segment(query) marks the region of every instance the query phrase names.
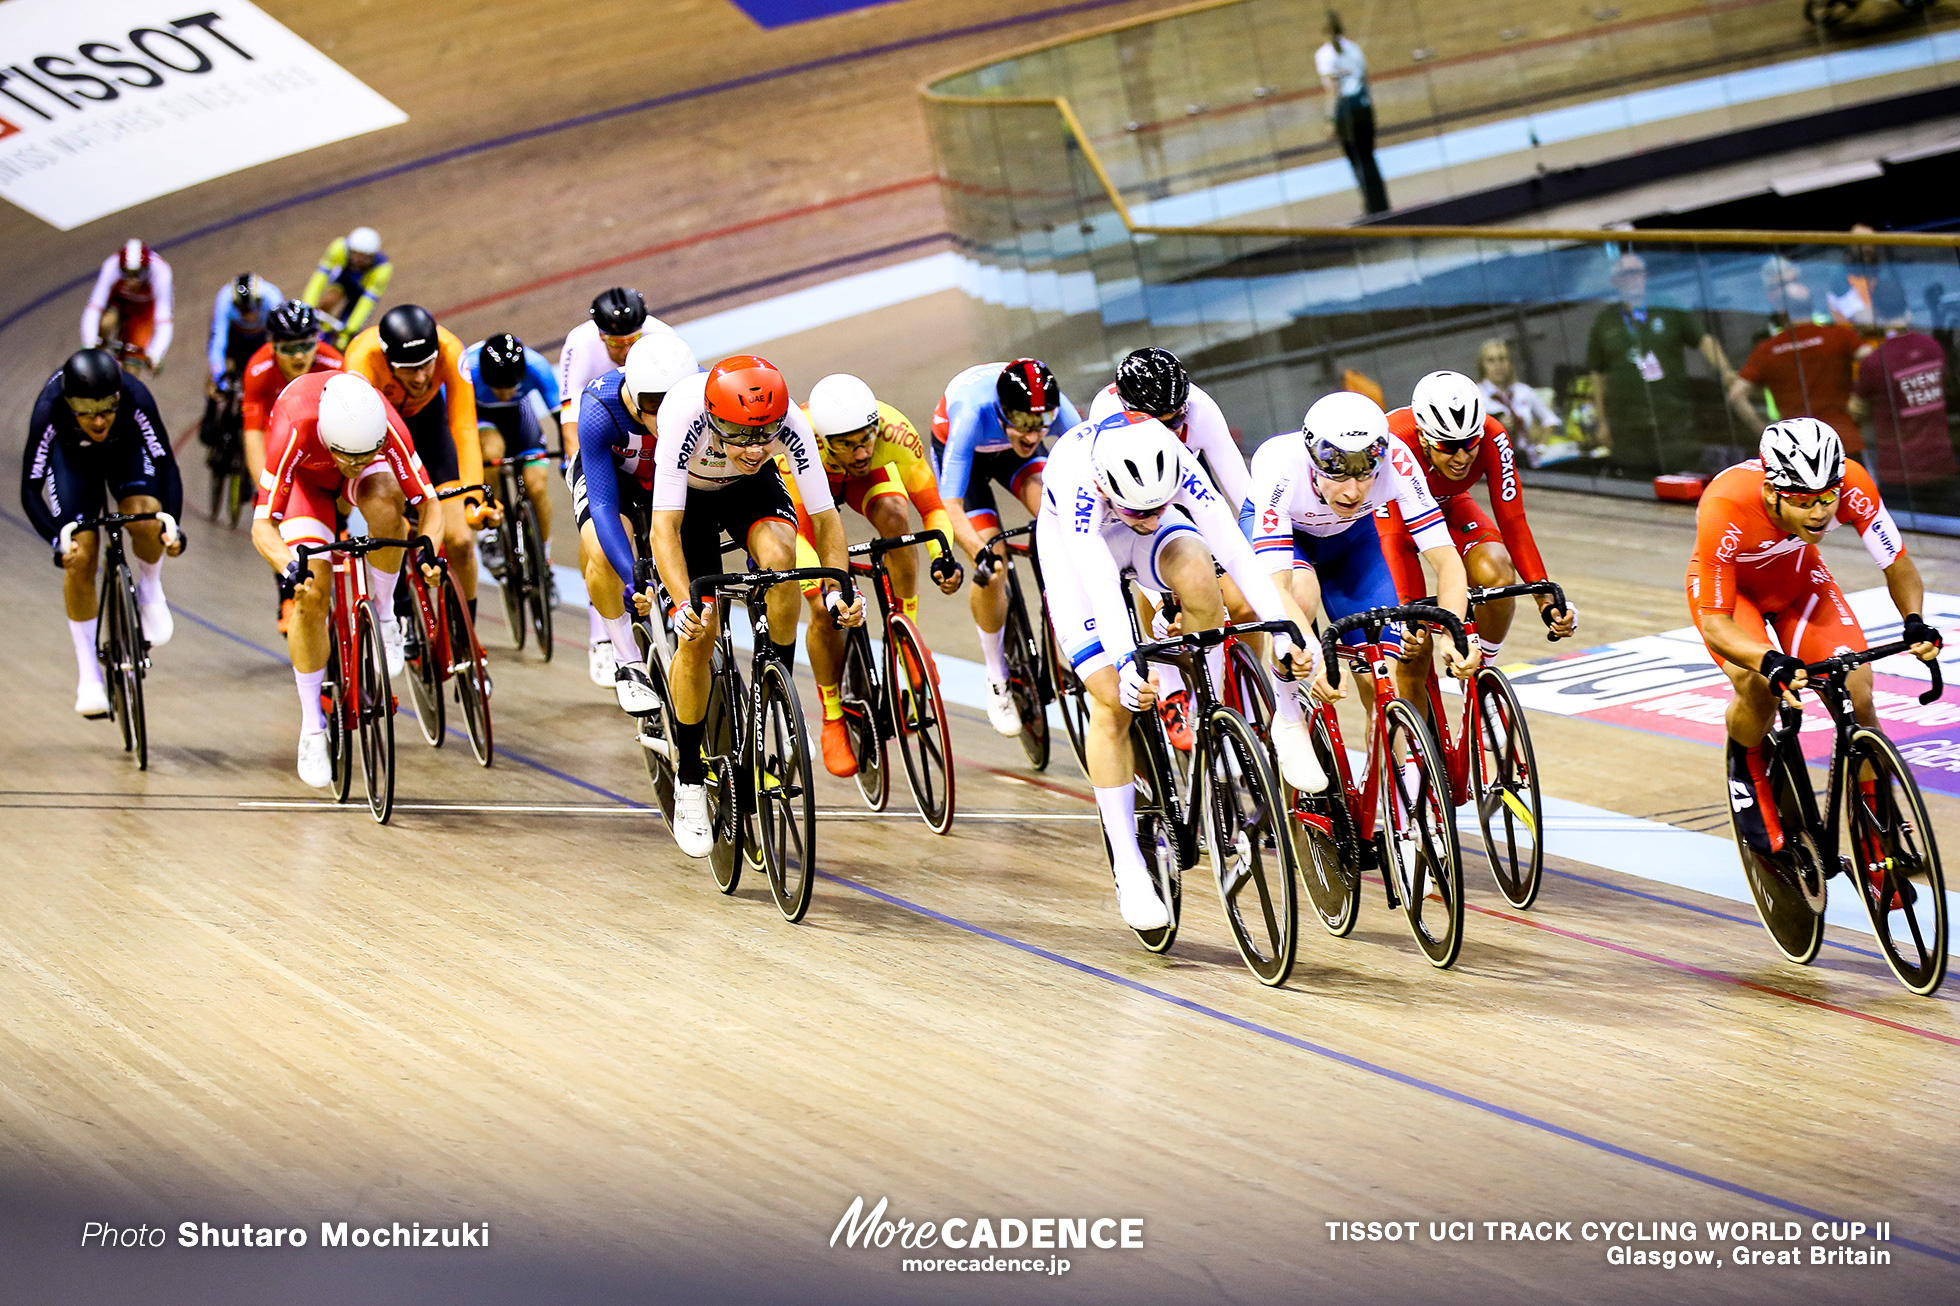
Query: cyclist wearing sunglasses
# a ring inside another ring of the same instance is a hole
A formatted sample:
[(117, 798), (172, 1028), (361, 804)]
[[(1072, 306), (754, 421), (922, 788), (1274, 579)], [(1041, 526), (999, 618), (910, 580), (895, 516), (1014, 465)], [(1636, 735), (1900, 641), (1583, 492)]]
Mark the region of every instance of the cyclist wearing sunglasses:
[(1005, 488), (1036, 516), (1041, 504), (1046, 435), (1052, 430), (1070, 431), (1082, 420), (1045, 363), (1029, 357), (975, 366), (958, 374), (945, 390), (932, 419), (933, 456), (942, 498), (951, 516), (955, 540), (976, 565), (969, 601), (984, 657), (988, 716), (997, 733), (1010, 737), (1020, 734), (1020, 719), (1009, 688), (1002, 633), (1007, 612), (1005, 573), (993, 564), (1003, 556), (996, 547), (985, 568), (978, 564), (984, 540), (1001, 528), (993, 486)]
[[(1278, 586), (1288, 614), (1304, 630), (1321, 606), (1332, 619), (1399, 601), (1376, 525), (1378, 511), (1390, 503), (1397, 505), (1424, 560), (1435, 573), (1439, 605), (1462, 616), (1467, 613), (1467, 581), (1463, 563), (1451, 542), (1444, 514), (1431, 495), (1414, 454), (1389, 434), (1386, 414), (1368, 397), (1344, 391), (1324, 396), (1307, 411), (1301, 432), (1273, 436), (1257, 449), (1250, 465), (1256, 491), (1249, 520), (1253, 546), (1269, 573), (1291, 575)], [(1466, 675), (1481, 662), (1481, 651), (1473, 645), (1464, 659), (1446, 646), (1446, 665), (1453, 675)], [(1346, 695), (1328, 685), (1323, 671), (1315, 680), (1314, 693), (1330, 702)], [(1399, 659), (1403, 636), (1392, 626), (1384, 631), (1382, 643)], [(1345, 640), (1358, 645), (1366, 636), (1355, 630)], [(1372, 685), (1360, 677), (1364, 699), (1372, 695)]]
[(241, 400), (246, 460), (255, 484), (259, 484), (264, 473), (268, 422), (274, 403), (287, 384), (303, 374), (343, 370), (342, 354), (330, 344), (321, 343), (317, 313), (303, 301), (293, 300), (282, 304), (268, 317), (267, 330), (270, 339), (253, 353), (243, 372)]
[[(775, 454), (782, 453), (811, 521), (821, 566), (848, 569), (845, 536), (808, 418), (791, 401), (781, 372), (763, 358), (739, 354), (676, 384), (658, 408), (651, 499), (651, 543), (660, 581), (674, 604), (670, 614), (678, 640), (670, 677), (674, 705), (676, 769), (674, 836), (689, 857), (705, 857), (714, 844), (706, 803), (702, 746), (712, 651), (720, 620), (712, 602), (697, 613), (689, 599), (692, 578), (734, 570), (722, 562), (722, 533), (743, 545), (761, 569), (774, 570), (796, 567), (796, 512)], [(801, 596), (796, 585), (782, 583), (767, 592), (767, 622), (776, 654), (791, 665)], [(863, 621), (863, 597), (846, 602), (830, 581), (824, 583), (826, 608), (840, 625), (858, 625)], [(654, 596), (642, 591), (631, 596), (641, 614), (651, 613)]]
[[(1217, 628), (1227, 619), (1213, 559), (1223, 565), (1264, 621), (1284, 616), (1280, 596), (1238, 530), (1235, 510), (1213, 491), (1193, 456), (1161, 422), (1142, 413), (1125, 411), (1077, 426), (1056, 442), (1035, 531), (1057, 640), (1089, 692), (1088, 771), (1113, 855), (1119, 909), (1127, 925), (1140, 930), (1163, 928), (1170, 919), (1137, 846), (1130, 714), (1156, 706), (1159, 670), (1144, 674), (1136, 664), (1126, 599), (1126, 570), (1143, 586), (1177, 595), (1186, 632)], [(1290, 732), (1276, 719), (1274, 737), (1288, 781), (1315, 790), (1326, 785), (1295, 702)], [(1276, 635), (1274, 652), (1301, 675), (1312, 672), (1313, 654)], [(1225, 649), (1208, 649), (1212, 675), (1223, 684)]]
[[(1806, 417), (1773, 422), (1762, 434), (1759, 457), (1725, 470), (1709, 484), (1698, 504), (1696, 546), (1685, 580), (1692, 617), (1710, 654), (1736, 688), (1726, 715), (1731, 800), (1746, 842), (1763, 854), (1782, 850), (1762, 746), (1780, 697), (1793, 703), (1806, 680), (1802, 664), (1867, 647), (1864, 632), (1816, 547), (1826, 533), (1852, 523), (1885, 580), (1915, 655), (1928, 662), (1939, 652), (1940, 635), (1921, 618), (1924, 584), (1867, 469), (1846, 459), (1840, 437), (1826, 422)], [(1866, 666), (1851, 672), (1846, 682), (1859, 722), (1876, 728), (1872, 669)]]

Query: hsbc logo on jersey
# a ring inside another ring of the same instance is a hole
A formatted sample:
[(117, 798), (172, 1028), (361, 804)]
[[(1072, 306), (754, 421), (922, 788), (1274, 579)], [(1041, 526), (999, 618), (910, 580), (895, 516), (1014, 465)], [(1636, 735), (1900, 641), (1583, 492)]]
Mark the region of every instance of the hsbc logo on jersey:
[(1269, 506), (1262, 514), (1260, 520), (1260, 532), (1269, 535), (1278, 533), (1280, 522), (1279, 514), (1276, 508)]
[(4, 118), (0, 116), (0, 140), (18, 133), (20, 129)]

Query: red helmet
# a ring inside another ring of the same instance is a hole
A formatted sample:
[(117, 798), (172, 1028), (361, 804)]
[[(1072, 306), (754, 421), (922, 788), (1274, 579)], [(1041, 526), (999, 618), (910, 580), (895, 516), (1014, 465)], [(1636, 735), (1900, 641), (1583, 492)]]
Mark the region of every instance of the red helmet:
[(789, 408), (788, 388), (780, 372), (766, 360), (753, 355), (739, 355), (725, 359), (710, 370), (705, 385), (706, 414), (711, 425), (723, 437), (738, 443), (759, 443), (775, 437), (783, 427)]
[(147, 244), (137, 239), (131, 239), (125, 243), (120, 253), (120, 272), (124, 277), (133, 278), (147, 276), (150, 267), (152, 252)]

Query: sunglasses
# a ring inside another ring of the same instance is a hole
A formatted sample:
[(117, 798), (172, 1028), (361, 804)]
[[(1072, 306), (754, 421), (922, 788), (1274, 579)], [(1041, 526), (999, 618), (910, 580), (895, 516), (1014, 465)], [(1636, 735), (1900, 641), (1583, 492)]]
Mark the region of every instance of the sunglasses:
[(1476, 450), (1481, 444), (1483, 436), (1479, 435), (1455, 439), (1429, 439), (1425, 437), (1424, 442), (1428, 447), (1447, 455), (1456, 455)]
[(1047, 430), (1056, 421), (1056, 414), (1052, 412), (1039, 414), (1020, 412), (1010, 412), (1005, 415), (1007, 425), (1016, 431), (1026, 435)]
[(304, 355), (316, 351), (319, 341), (311, 339), (301, 339), (290, 341), (275, 341), (273, 347), (275, 353), (292, 356)]
[(640, 339), (644, 332), (636, 332), (630, 335), (622, 336), (614, 336), (601, 334), (600, 339), (606, 345), (612, 348), (627, 348)]
[(1840, 496), (1840, 492), (1834, 489), (1815, 493), (1795, 493), (1779, 492), (1779, 498), (1788, 505), (1800, 511), (1804, 511), (1817, 507), (1829, 507), (1835, 505)]
[(839, 452), (854, 453), (872, 447), (879, 433), (880, 423), (875, 422), (863, 428), (828, 438), (826, 442), (829, 447)]
[(1119, 504), (1111, 504), (1120, 517), (1129, 522), (1142, 523), (1160, 518), (1166, 510), (1166, 505), (1146, 510), (1131, 510)]
[(769, 444), (778, 437), (785, 424), (782, 419), (756, 426), (725, 424), (710, 414), (709, 423), (724, 445), (741, 448), (759, 447)]
[(66, 402), (71, 412), (77, 417), (97, 417), (112, 414), (119, 408), (121, 395), (117, 395), (105, 399), (93, 400), (66, 398)]

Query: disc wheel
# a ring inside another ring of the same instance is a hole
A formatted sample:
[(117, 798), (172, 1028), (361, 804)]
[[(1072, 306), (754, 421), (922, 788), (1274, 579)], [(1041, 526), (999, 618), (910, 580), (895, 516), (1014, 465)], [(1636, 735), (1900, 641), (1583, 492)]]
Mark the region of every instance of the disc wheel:
[(1543, 866), (1542, 803), (1534, 750), (1524, 712), (1507, 678), (1498, 668), (1485, 666), (1477, 672), (1473, 682), (1480, 714), (1474, 756), (1474, 780), (1478, 817), (1486, 855), (1501, 894), (1512, 907), (1522, 910), (1531, 907), (1541, 887)]
[(784, 918), (794, 924), (804, 918), (810, 904), (815, 875), (816, 829), (815, 795), (809, 745), (795, 689), (786, 668), (772, 659), (763, 663), (756, 707), (753, 778), (756, 797), (756, 815), (771, 892)]
[(922, 819), (936, 835), (948, 831), (955, 812), (954, 782), (949, 726), (938, 679), (913, 622), (901, 614), (894, 618), (888, 630), (886, 644), (888, 680), (895, 714), (895, 733), (909, 786)]
[(1440, 753), (1422, 717), (1408, 702), (1397, 700), (1387, 704), (1386, 746), (1380, 760), (1383, 827), (1387, 854), (1385, 864), (1419, 947), (1432, 965), (1443, 969), (1453, 964), (1460, 952), (1464, 915), (1461, 861), (1447, 779)]
[(1210, 739), (1206, 759), (1206, 792), (1211, 856), (1228, 925), (1246, 965), (1262, 983), (1273, 987), (1284, 983), (1292, 968), (1297, 951), (1298, 917), (1292, 870), (1291, 842), (1282, 829), (1287, 810), (1265, 746), (1238, 712), (1221, 704), (1209, 716)]
[(1135, 760), (1136, 812), (1136, 836), (1145, 865), (1169, 909), (1170, 924), (1162, 929), (1134, 931), (1148, 952), (1166, 953), (1174, 943), (1180, 923), (1182, 869), (1196, 859), (1180, 857), (1180, 835), (1171, 796), (1174, 782), (1160, 728), (1152, 729), (1133, 718), (1131, 736)]
[(755, 851), (748, 837), (753, 832), (743, 811), (742, 792), (745, 786), (738, 778), (739, 752), (738, 729), (730, 698), (731, 683), (736, 702), (742, 701), (739, 674), (731, 675), (720, 670), (722, 651), (718, 646), (713, 652), (714, 666), (704, 720), (705, 781), (711, 824), (716, 839), (708, 857), (718, 888), (725, 894), (733, 894), (739, 886), (744, 867), (752, 867)]
[(1780, 753), (1773, 763), (1772, 786), (1786, 839), (1783, 851), (1766, 856), (1755, 851), (1744, 840), (1731, 804), (1731, 825), (1746, 877), (1761, 920), (1780, 953), (1790, 962), (1808, 965), (1820, 950), (1824, 932), (1824, 906), (1823, 869), (1804, 819), (1804, 810), (1788, 772), (1786, 760)]
[(1934, 994), (1943, 982), (1948, 956), (1947, 902), (1942, 870), (1932, 828), (1917, 785), (1896, 746), (1880, 732), (1860, 726), (1852, 734), (1846, 801), (1852, 879), (1858, 888), (1889, 966), (1905, 988), (1921, 997)]
[(1316, 795), (1286, 788), (1296, 860), (1310, 902), (1325, 929), (1335, 937), (1346, 937), (1357, 921), (1360, 896), (1360, 840), (1353, 813), (1349, 807), (1338, 759), (1341, 742), (1328, 726), (1326, 711), (1315, 711), (1309, 719), (1313, 744), (1324, 773), (1330, 778), (1327, 790)]
[(486, 656), (474, 633), (467, 606), (452, 575), (445, 573), (443, 588), (445, 612), (444, 631), (448, 660), (445, 672), (454, 690), (473, 753), (481, 766), (490, 766), (495, 756), (490, 703), (491, 688)]
[(1049, 729), (1042, 693), (1043, 679), (1039, 652), (1029, 625), (1024, 603), (1010, 602), (1002, 635), (1011, 692), (1022, 727), (1019, 738), (1029, 764), (1036, 770), (1046, 770), (1050, 755)]
[(395, 789), (395, 769), (394, 702), (387, 670), (386, 652), (373, 599), (362, 601), (356, 615), (358, 713), (361, 766), (368, 803), (375, 820), (385, 825), (391, 816)]
[(1086, 735), (1089, 718), (1089, 703), (1086, 689), (1061, 651), (1044, 603), (1043, 622), (1044, 638), (1054, 697), (1074, 757), (1084, 776), (1088, 775), (1086, 752)]
[[(443, 660), (440, 649), (430, 647), (428, 631), (439, 628), (440, 615), (435, 605), (436, 599), (419, 576), (407, 582), (413, 606), (409, 644), (405, 650), (404, 668), (411, 693), (411, 702), (422, 737), (431, 747), (442, 748), (445, 739), (446, 725), (443, 686)], [(412, 551), (403, 555), (403, 568), (416, 566)], [(371, 602), (387, 601), (378, 597)]]
[(554, 650), (553, 611), (551, 604), (551, 573), (535, 518), (528, 509), (523, 514), (519, 538), (520, 550), (524, 556), (527, 580), (526, 597), (532, 627), (542, 659), (547, 663), (552, 660)]
[(890, 784), (886, 742), (878, 722), (880, 693), (868, 634), (861, 625), (846, 633), (845, 655), (839, 687), (845, 732), (857, 767), (855, 781), (863, 799), (872, 811), (883, 811), (889, 798)]

